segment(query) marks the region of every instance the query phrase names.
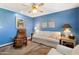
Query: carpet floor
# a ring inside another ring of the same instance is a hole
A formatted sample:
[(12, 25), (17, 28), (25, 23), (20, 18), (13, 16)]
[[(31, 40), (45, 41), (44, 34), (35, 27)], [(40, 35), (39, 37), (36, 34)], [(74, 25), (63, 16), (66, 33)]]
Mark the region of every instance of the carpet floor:
[(12, 47), (12, 45), (7, 46), (3, 47), (0, 48), (0, 55), (45, 55), (50, 51), (51, 47), (46, 46), (42, 44), (37, 43), (29, 41), (28, 42), (27, 46), (21, 47), (23, 48), (16, 49)]

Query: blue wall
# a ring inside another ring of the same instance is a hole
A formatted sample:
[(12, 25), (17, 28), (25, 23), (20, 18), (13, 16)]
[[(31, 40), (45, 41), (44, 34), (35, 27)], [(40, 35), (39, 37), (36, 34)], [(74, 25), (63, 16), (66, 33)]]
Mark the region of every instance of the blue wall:
[(76, 39), (77, 37), (77, 44), (79, 44), (79, 8), (77, 8), (77, 14), (76, 12), (77, 16), (77, 23), (76, 21), (77, 31), (76, 29), (77, 34)]
[(54, 13), (42, 16), (36, 17), (35, 20), (35, 24), (34, 25), (41, 22), (47, 22), (51, 20), (55, 21), (56, 25), (56, 27), (54, 28), (46, 28), (41, 30), (44, 31), (62, 31), (62, 27), (65, 23), (69, 23), (72, 27), (72, 32), (75, 34), (76, 38), (76, 43), (79, 44), (79, 7), (75, 8), (67, 10), (66, 10), (59, 12)]
[(77, 10), (77, 22), (76, 24), (77, 28), (77, 32), (79, 36), (79, 7)]
[[(77, 20), (78, 22), (78, 14), (77, 14), (79, 10), (78, 11), (79, 8), (73, 8), (75, 9), (71, 9), (63, 11), (50, 14), (42, 16), (36, 17), (35, 20), (35, 24), (42, 22), (47, 22), (51, 20), (55, 21), (56, 25), (56, 27), (54, 28), (49, 28), (41, 29), (44, 31), (61, 31), (62, 30), (62, 26), (66, 23), (69, 23), (72, 27), (72, 31), (77, 34), (79, 34), (78, 31)], [(52, 26), (52, 25), (51, 24), (51, 26)]]
[[(16, 19), (15, 21), (16, 13), (17, 15), (18, 16), (25, 20), (26, 26), (27, 33), (26, 31), (28, 37), (29, 35), (30, 37), (31, 32), (33, 32), (33, 22), (31, 17), (29, 17), (19, 14), (8, 10), (2, 9), (0, 7), (0, 45), (7, 43), (12, 42), (12, 38), (16, 35), (16, 29), (17, 31), (16, 26)], [(2, 28), (1, 29), (1, 27), (2, 27)]]
[[(62, 31), (62, 27), (65, 23), (69, 23), (72, 27), (72, 31), (77, 34), (79, 35), (79, 25), (78, 27), (79, 23), (79, 8), (76, 8), (63, 11), (50, 14), (46, 15), (33, 18), (26, 16), (23, 15), (18, 13), (3, 9), (0, 8), (0, 45), (7, 43), (12, 42), (12, 38), (16, 35), (16, 29), (17, 31), (16, 27), (16, 23), (15, 18), (17, 13), (17, 17), (18, 16), (23, 19), (24, 19), (24, 20), (26, 24), (27, 36), (31, 36), (30, 35), (34, 30), (35, 24), (39, 23), (40, 22), (47, 22), (51, 20), (55, 21), (56, 25), (56, 27), (54, 28), (46, 28), (41, 30), (46, 31)], [(2, 25), (2, 29), (1, 27)]]

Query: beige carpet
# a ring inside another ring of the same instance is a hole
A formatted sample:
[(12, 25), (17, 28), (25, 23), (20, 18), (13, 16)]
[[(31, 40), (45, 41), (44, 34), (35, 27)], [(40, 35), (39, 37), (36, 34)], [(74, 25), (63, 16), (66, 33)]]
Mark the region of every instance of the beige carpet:
[(12, 46), (12, 45), (7, 46), (0, 48), (0, 55), (46, 55), (49, 51), (51, 48), (52, 47), (48, 47), (44, 45), (40, 44), (34, 42), (28, 41), (28, 45), (18, 49), (14, 49)]

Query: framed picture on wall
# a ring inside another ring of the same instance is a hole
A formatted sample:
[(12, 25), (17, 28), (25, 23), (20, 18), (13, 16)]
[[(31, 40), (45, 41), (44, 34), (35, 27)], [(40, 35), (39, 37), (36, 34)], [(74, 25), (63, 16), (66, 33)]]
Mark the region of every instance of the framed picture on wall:
[(47, 28), (47, 22), (42, 22), (41, 25), (42, 28)]
[(48, 28), (55, 28), (55, 21), (49, 21), (48, 24)]
[(21, 25), (25, 26), (24, 20), (18, 17), (16, 17), (16, 28), (19, 28), (19, 25)]

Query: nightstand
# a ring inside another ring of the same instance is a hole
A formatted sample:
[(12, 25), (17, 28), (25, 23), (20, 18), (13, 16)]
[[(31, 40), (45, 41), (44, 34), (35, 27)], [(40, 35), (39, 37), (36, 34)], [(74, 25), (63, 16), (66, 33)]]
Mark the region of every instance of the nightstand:
[(75, 48), (74, 47), (76, 43), (76, 39), (74, 38), (72, 39), (68, 37), (61, 37), (60, 42), (61, 45), (64, 45), (71, 48)]

